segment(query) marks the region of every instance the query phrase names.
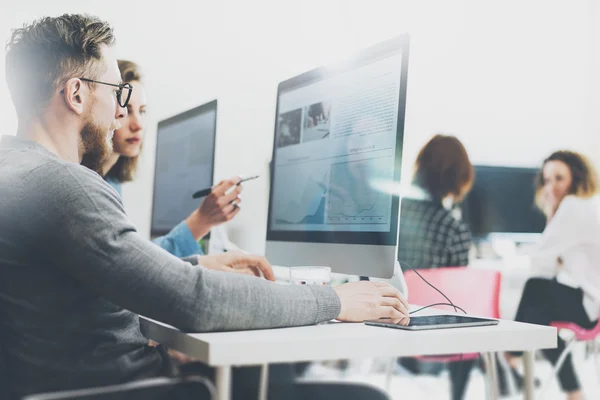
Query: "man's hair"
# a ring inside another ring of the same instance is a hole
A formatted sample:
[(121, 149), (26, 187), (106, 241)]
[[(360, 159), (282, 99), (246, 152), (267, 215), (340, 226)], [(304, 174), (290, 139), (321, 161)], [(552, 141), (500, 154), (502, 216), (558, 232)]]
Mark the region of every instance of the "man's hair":
[(545, 207), (543, 195), (544, 180), (543, 171), (544, 167), (548, 162), (555, 161), (560, 161), (567, 165), (571, 173), (572, 179), (572, 183), (568, 193), (579, 197), (588, 198), (598, 194), (599, 188), (599, 184), (597, 175), (591, 162), (582, 154), (573, 151), (561, 150), (553, 153), (545, 160), (536, 178), (536, 193), (535, 200), (536, 204), (540, 210), (544, 211)]
[[(133, 180), (136, 172), (139, 159), (139, 154), (138, 156), (132, 157), (120, 156), (117, 162), (107, 173), (107, 177), (114, 179), (119, 182), (127, 182)], [(118, 65), (123, 83), (140, 82), (144, 81), (140, 66), (132, 61), (124, 60), (118, 60)]]
[(14, 30), (6, 46), (6, 80), (17, 113), (20, 119), (42, 111), (47, 105), (56, 89), (72, 78), (80, 78), (95, 79), (102, 73), (99, 62), (102, 58), (102, 45), (114, 45), (115, 39), (112, 27), (107, 23), (93, 16), (77, 14), (67, 14), (57, 17), (45, 17)]
[(471, 188), (474, 178), (474, 170), (463, 144), (456, 137), (437, 134), (419, 152), (415, 165), (414, 182), (429, 193), (434, 200), (440, 201), (450, 194), (454, 195), (456, 202), (460, 202)]

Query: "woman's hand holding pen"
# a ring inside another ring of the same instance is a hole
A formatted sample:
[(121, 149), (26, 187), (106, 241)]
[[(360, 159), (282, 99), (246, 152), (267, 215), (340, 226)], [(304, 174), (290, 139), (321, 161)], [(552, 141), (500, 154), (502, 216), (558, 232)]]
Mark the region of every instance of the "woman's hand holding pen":
[[(240, 205), (241, 200), (240, 195), (243, 187), (238, 183), (242, 180), (239, 176), (230, 179), (221, 181), (213, 187), (211, 193), (204, 198), (198, 209), (194, 210), (186, 220), (186, 223), (195, 239), (199, 240), (207, 234), (213, 227), (228, 221), (234, 218), (240, 210)], [(234, 186), (235, 188), (230, 191)]]

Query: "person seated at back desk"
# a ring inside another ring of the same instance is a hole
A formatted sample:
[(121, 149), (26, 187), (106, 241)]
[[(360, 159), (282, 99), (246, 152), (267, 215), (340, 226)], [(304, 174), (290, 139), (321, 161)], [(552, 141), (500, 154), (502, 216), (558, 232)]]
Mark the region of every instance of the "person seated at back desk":
[(444, 203), (449, 202), (453, 205), (459, 204), (469, 192), (474, 180), (474, 170), (463, 144), (455, 136), (435, 135), (420, 151), (415, 163), (413, 182), (409, 192), (401, 200), (398, 259), (404, 268), (432, 268), (464, 266), (468, 265), (472, 237), (468, 225), (454, 216), (451, 210), (445, 207)]
[[(103, 162), (97, 172), (121, 195), (122, 184), (134, 179), (145, 136), (145, 123), (144, 119), (147, 108), (147, 97), (144, 82), (144, 78), (139, 65), (130, 61), (118, 60), (119, 71), (123, 82), (131, 84), (133, 88), (127, 108), (127, 115), (122, 119), (120, 128), (115, 131), (112, 140), (113, 153)], [(195, 210), (183, 221), (177, 225), (166, 235), (153, 239), (154, 242), (175, 256), (184, 257), (196, 254), (204, 254), (198, 242), (214, 227), (232, 219), (239, 213), (241, 200), (240, 194), (242, 189), (239, 176), (219, 182), (213, 189), (212, 193), (205, 197), (199, 207)], [(88, 166), (88, 156), (84, 156), (81, 164)]]
[(168, 358), (160, 348), (149, 347), (140, 330), (138, 313), (188, 331), (206, 332), (308, 325), (336, 318), (343, 321), (359, 321), (389, 317), (407, 325), (409, 319), (406, 302), (395, 288), (383, 283), (357, 282), (336, 287), (284, 286), (254, 277), (211, 270), (203, 267), (244, 264), (256, 267), (272, 279), (272, 270), (265, 258), (247, 255), (203, 256), (203, 266), (197, 266), (198, 256), (181, 260), (140, 236), (125, 214), (120, 197), (99, 175), (79, 164), (84, 154), (92, 155), (98, 166), (109, 153), (111, 135), (126, 114), (128, 86), (121, 83), (116, 60), (112, 27), (97, 18), (83, 15), (65, 15), (55, 18), (46, 17), (13, 31), (6, 53), (6, 78), (18, 119), (17, 137), (3, 136), (0, 140), (0, 297), (2, 348), (12, 397), (20, 397), (33, 393), (115, 384), (165, 374), (170, 367)]
[[(472, 237), (467, 224), (453, 216), (452, 212), (444, 206), (444, 202), (450, 202), (454, 205), (459, 204), (469, 191), (474, 179), (474, 170), (466, 150), (463, 145), (456, 137), (437, 134), (420, 151), (415, 161), (413, 183), (409, 192), (402, 197), (401, 204), (399, 237), (398, 242), (398, 261), (405, 271), (409, 269), (467, 266)], [(463, 361), (449, 364), (453, 400), (462, 400), (473, 361)], [(422, 363), (414, 359), (403, 359), (399, 362), (412, 371), (427, 370), (438, 370), (444, 367), (436, 363)]]
[[(555, 322), (572, 322), (586, 329), (592, 329), (598, 322), (600, 307), (600, 211), (599, 183), (596, 172), (588, 159), (577, 152), (563, 150), (555, 152), (544, 161), (536, 180), (536, 204), (547, 217), (547, 224), (540, 241), (530, 258), (532, 272), (536, 275), (526, 282), (516, 315), (515, 321), (546, 325)], [(583, 399), (584, 395), (573, 364), (571, 355), (568, 355), (558, 373), (558, 382), (569, 400)], [(543, 350), (542, 354), (554, 365), (567, 345), (559, 335), (557, 348)], [(516, 369), (520, 352), (508, 353), (513, 375), (518, 375)]]

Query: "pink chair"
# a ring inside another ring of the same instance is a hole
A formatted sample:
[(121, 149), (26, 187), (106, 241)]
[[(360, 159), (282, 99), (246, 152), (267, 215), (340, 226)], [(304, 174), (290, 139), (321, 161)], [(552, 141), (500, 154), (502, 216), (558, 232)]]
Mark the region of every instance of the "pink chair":
[(592, 342), (596, 369), (596, 373), (599, 374), (600, 370), (598, 363), (596, 348), (596, 340), (600, 335), (600, 320), (592, 329), (585, 329), (575, 323), (558, 321), (550, 323), (550, 326), (557, 328), (558, 331), (565, 330), (571, 331), (573, 335), (566, 343), (565, 348), (558, 359), (549, 378), (544, 385), (542, 392), (543, 395), (549, 387), (553, 377), (555, 377), (562, 366), (566, 358), (572, 351), (576, 342)]
[[(499, 304), (501, 281), (501, 275), (499, 271), (464, 267), (445, 267), (433, 269), (419, 269), (418, 272), (430, 283), (445, 294), (454, 304), (464, 309), (469, 315), (492, 318), (500, 318)], [(413, 270), (409, 270), (404, 273), (405, 280), (408, 287), (410, 305), (420, 305), (425, 306), (437, 303), (449, 303), (444, 297), (426, 283)], [(460, 355), (423, 356), (417, 358), (426, 361), (447, 362), (478, 359), (478, 353), (469, 353)], [(485, 359), (489, 373), (488, 378), (489, 390), (494, 391), (497, 387), (495, 365), (495, 358), (491, 357)], [(450, 306), (435, 306), (436, 310), (441, 310), (455, 312), (454, 308)], [(418, 316), (419, 312), (413, 315)]]
[[(445, 294), (453, 303), (462, 308), (470, 315), (492, 318), (500, 318), (499, 301), (501, 282), (501, 275), (499, 271), (475, 268), (459, 267), (447, 267), (432, 269), (421, 269), (417, 272), (430, 283)], [(405, 280), (409, 290), (409, 303), (415, 305), (427, 305), (437, 303), (449, 303), (444, 297), (426, 283), (413, 270), (409, 270), (404, 273)], [(435, 309), (455, 312), (451, 306), (436, 306)]]

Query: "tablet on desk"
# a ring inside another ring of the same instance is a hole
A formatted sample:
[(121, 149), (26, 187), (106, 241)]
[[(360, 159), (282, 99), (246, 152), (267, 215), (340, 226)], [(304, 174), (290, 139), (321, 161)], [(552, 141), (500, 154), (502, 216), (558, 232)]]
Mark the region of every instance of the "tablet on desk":
[(389, 320), (383, 319), (379, 320), (365, 321), (365, 325), (393, 328), (407, 330), (424, 330), (468, 327), (494, 325), (498, 324), (500, 320), (466, 316), (454, 315), (432, 315), (430, 316), (425, 316), (411, 317), (410, 323), (407, 325), (402, 325), (393, 323)]

